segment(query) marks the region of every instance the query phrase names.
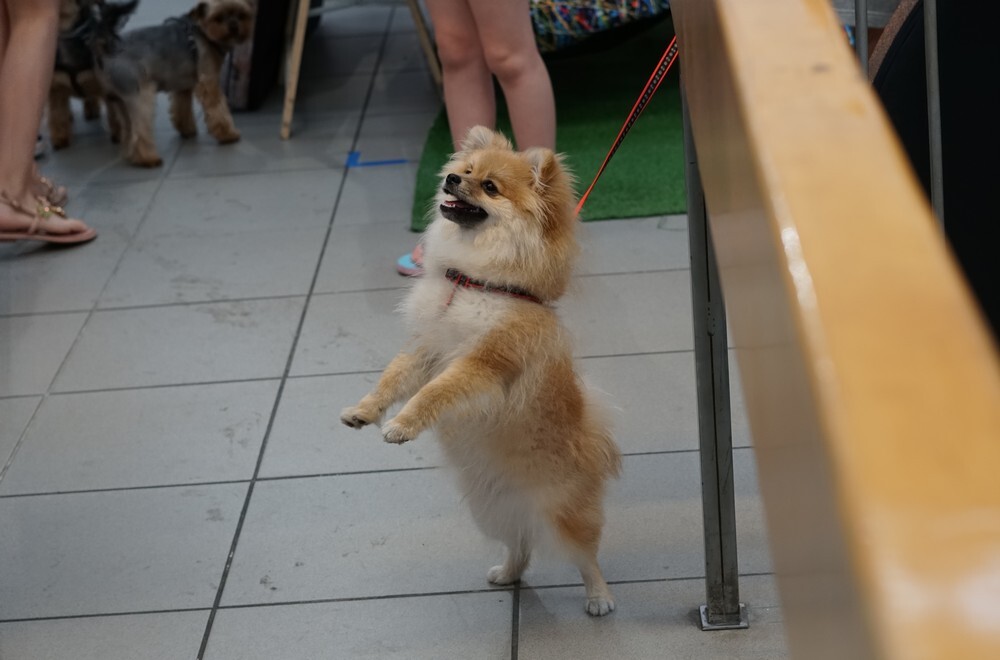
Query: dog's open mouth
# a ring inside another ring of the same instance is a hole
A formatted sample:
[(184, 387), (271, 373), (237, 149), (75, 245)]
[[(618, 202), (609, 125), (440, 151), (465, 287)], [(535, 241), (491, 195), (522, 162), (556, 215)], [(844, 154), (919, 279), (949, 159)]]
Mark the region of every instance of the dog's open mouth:
[(480, 207), (471, 204), (450, 194), (439, 207), (442, 214), (446, 219), (450, 220), (463, 227), (471, 227), (477, 225), (488, 217), (488, 213)]

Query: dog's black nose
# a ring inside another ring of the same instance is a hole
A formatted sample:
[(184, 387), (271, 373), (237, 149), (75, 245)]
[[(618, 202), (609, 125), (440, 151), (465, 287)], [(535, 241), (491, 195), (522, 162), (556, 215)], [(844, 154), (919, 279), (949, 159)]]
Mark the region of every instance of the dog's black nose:
[(455, 174), (448, 174), (446, 178), (446, 183), (450, 185), (459, 185), (462, 181), (460, 176)]

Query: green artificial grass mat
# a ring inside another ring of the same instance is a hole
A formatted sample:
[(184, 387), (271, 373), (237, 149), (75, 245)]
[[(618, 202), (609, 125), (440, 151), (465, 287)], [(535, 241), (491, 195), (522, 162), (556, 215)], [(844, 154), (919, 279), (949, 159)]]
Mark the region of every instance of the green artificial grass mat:
[[(587, 188), (673, 34), (672, 22), (662, 19), (650, 25), (622, 28), (546, 58), (555, 93), (557, 113), (557, 150), (566, 154), (568, 165), (577, 177), (578, 196)], [(583, 220), (615, 219), (681, 213), (686, 207), (684, 180), (683, 134), (677, 69), (676, 65), (632, 128), (592, 192), (581, 213)], [(429, 131), (418, 169), (411, 228), (420, 232), (427, 226), (427, 213), (440, 182), (439, 172), (453, 150), (446, 116), (443, 110)], [(509, 121), (498, 92), (498, 129), (512, 137)]]

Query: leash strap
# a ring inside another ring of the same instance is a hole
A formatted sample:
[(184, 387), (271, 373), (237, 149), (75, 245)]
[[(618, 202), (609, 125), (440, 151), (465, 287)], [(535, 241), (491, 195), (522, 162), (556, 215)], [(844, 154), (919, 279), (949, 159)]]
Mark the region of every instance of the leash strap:
[(676, 36), (671, 40), (625, 121), (598, 171), (586, 191), (579, 200), (574, 214), (578, 217), (583, 206), (613, 156), (618, 149), (635, 122), (642, 113), (649, 101), (655, 93), (678, 56), (678, 45)]

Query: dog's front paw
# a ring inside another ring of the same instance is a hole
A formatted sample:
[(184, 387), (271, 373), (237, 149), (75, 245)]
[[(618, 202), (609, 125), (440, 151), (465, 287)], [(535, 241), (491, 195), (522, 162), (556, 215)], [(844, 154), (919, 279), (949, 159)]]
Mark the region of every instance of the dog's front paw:
[(606, 615), (615, 610), (616, 605), (614, 599), (609, 595), (604, 596), (594, 597), (587, 598), (585, 609), (588, 614), (595, 617)]
[(370, 424), (377, 422), (377, 415), (373, 415), (372, 412), (360, 406), (352, 406), (344, 409), (341, 413), (340, 419), (343, 424), (355, 429), (359, 429)]
[(162, 158), (154, 154), (152, 155), (140, 155), (131, 157), (130, 162), (137, 167), (150, 168), (155, 168), (160, 167), (163, 163)]
[(229, 144), (237, 142), (241, 139), (241, 134), (239, 130), (235, 128), (219, 131), (215, 136), (219, 144)]
[(418, 431), (399, 421), (397, 417), (385, 423), (381, 428), (383, 436), (386, 442), (397, 444), (401, 444), (414, 439), (417, 435)]

